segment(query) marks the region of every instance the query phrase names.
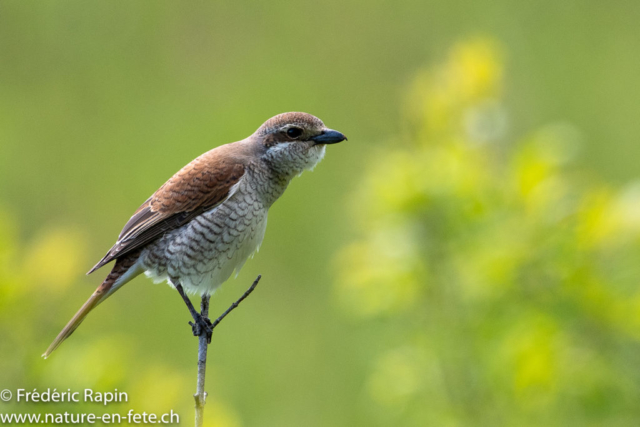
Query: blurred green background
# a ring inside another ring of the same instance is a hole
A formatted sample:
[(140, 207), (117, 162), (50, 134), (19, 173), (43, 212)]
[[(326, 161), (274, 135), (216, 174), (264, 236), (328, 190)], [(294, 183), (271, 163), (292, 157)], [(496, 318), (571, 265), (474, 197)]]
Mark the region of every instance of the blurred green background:
[(158, 186), (191, 159), (217, 145), (244, 138), (268, 118), (283, 111), (308, 111), (349, 136), (349, 141), (329, 148), (321, 166), (295, 180), (272, 210), (262, 251), (213, 297), (212, 313), (222, 312), (262, 273), (260, 288), (216, 330), (209, 355), (207, 422), (217, 426), (355, 426), (636, 425), (640, 416), (640, 264), (640, 187), (635, 183), (640, 145), (640, 54), (640, 3), (632, 1), (347, 1), (320, 0), (313, 2), (0, 2), (0, 388), (123, 390), (131, 402), (109, 406), (0, 403), (0, 412), (127, 412), (179, 412), (183, 426), (192, 423), (197, 341), (190, 335), (188, 313), (174, 290), (139, 277), (96, 310), (64, 345), (45, 362), (39, 355), (108, 271), (82, 275), (107, 251), (131, 214)]

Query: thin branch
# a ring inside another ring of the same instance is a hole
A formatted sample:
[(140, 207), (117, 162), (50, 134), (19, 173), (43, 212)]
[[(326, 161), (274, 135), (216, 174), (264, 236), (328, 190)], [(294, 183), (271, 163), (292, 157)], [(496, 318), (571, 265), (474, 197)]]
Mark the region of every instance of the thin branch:
[[(194, 395), (195, 403), (195, 427), (202, 427), (203, 423), (204, 408), (206, 401), (207, 394), (204, 389), (205, 385), (207, 352), (208, 348), (208, 341), (207, 331), (202, 328), (199, 337), (197, 385), (196, 395)], [(201, 314), (205, 319), (208, 318), (209, 300), (211, 295), (203, 295), (201, 302)]]
[[(202, 427), (203, 423), (204, 408), (207, 395), (204, 389), (205, 385), (207, 351), (211, 338), (211, 332), (220, 322), (246, 298), (251, 294), (258, 284), (262, 275), (258, 275), (251, 287), (218, 318), (211, 324), (208, 317), (210, 295), (203, 295), (201, 302), (201, 316), (210, 327), (207, 328), (203, 327), (199, 328), (198, 370), (197, 379), (197, 391), (194, 395), (195, 403), (195, 427)], [(198, 325), (198, 319), (194, 315), (194, 319)]]
[(258, 284), (261, 278), (259, 274), (249, 289), (235, 302), (219, 317), (211, 324), (211, 329), (213, 329), (233, 310), (238, 307), (241, 302), (251, 294)]

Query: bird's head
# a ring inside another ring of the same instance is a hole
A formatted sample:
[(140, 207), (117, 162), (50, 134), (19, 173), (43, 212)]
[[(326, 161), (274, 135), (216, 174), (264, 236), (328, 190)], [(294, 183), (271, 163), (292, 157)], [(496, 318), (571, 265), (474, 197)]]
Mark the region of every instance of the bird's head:
[(327, 128), (321, 120), (310, 114), (298, 112), (291, 112), (278, 115), (268, 120), (256, 131), (256, 135), (265, 148), (263, 159), (276, 171), (288, 176), (298, 175), (305, 170), (312, 169), (324, 157), (326, 145), (338, 143), (347, 139), (345, 135), (337, 131)]

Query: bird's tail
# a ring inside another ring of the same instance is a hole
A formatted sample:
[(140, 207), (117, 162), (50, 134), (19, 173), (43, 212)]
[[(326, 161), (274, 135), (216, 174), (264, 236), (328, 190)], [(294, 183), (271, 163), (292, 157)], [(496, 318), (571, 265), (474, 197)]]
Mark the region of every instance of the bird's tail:
[(107, 297), (110, 286), (105, 286), (106, 280), (96, 290), (67, 324), (50, 345), (42, 356), (46, 359), (62, 342), (72, 334), (88, 314), (92, 310), (102, 301)]
[(62, 342), (72, 334), (92, 310), (103, 301), (113, 294), (116, 290), (142, 272), (136, 263), (138, 256), (136, 253), (135, 258), (129, 257), (119, 259), (114, 266), (111, 272), (103, 282), (94, 292), (62, 330), (47, 349), (41, 357), (48, 358), (52, 352), (58, 348)]

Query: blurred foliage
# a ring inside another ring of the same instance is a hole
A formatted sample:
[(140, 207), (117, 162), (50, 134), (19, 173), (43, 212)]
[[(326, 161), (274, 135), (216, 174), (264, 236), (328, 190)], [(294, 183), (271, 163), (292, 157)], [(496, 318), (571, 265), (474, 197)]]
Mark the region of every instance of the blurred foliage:
[(377, 153), (353, 202), (360, 238), (347, 246), (339, 256), (340, 272), (337, 293), (347, 312), (364, 319), (378, 318), (391, 328), (372, 364), (367, 387), (372, 413), (386, 425), (421, 426), (497, 425), (522, 426), (627, 426), (640, 417), (640, 366), (637, 362), (640, 345), (640, 183), (617, 190), (598, 182), (571, 164), (580, 143), (578, 131), (565, 123), (553, 124), (516, 139), (508, 134), (507, 115), (502, 101), (504, 56), (500, 46), (492, 40), (476, 39), (454, 46), (444, 64), (422, 72), (411, 86), (405, 110), (406, 134), (389, 142)]
[[(56, 309), (65, 302), (65, 290), (71, 286), (85, 264), (86, 238), (72, 228), (58, 227), (46, 228), (23, 248), (17, 239), (17, 220), (0, 211), (0, 341), (2, 345), (0, 368), (3, 389), (8, 388), (15, 394), (12, 402), (2, 404), (1, 413), (60, 412), (126, 413), (132, 407), (137, 412), (163, 414), (172, 409), (183, 417), (182, 424), (190, 424), (192, 417), (192, 402), (187, 397), (195, 382), (192, 372), (163, 364), (158, 358), (148, 354), (148, 349), (141, 340), (124, 333), (110, 336), (90, 335), (91, 339), (82, 344), (75, 340), (64, 343), (69, 350), (63, 357), (53, 357), (45, 362), (37, 356), (43, 352), (40, 329), (51, 323), (59, 324), (60, 312)], [(97, 408), (93, 403), (16, 403), (16, 388), (37, 389), (41, 392), (49, 389), (81, 391), (87, 388), (100, 392), (119, 390), (128, 392), (129, 403), (116, 403)], [(235, 427), (240, 424), (232, 409), (217, 399), (215, 395), (210, 399), (208, 426)]]

